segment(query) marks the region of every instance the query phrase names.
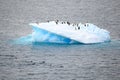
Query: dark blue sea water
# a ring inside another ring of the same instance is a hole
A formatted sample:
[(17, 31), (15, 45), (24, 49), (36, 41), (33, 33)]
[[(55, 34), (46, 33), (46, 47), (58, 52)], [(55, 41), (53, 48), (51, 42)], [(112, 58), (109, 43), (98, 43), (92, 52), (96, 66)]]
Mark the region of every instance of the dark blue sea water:
[[(118, 0), (68, 0), (70, 1), (64, 0), (0, 0), (0, 80), (120, 80), (120, 16), (119, 18), (120, 12), (120, 5), (119, 7), (120, 1)], [(83, 22), (89, 22), (94, 24), (109, 31), (110, 31), (111, 38), (111, 42), (104, 43), (98, 44), (82, 45), (84, 44), (63, 44), (41, 43), (33, 43), (29, 40), (30, 36), (26, 37), (25, 36), (32, 33), (32, 29), (31, 28), (28, 24), (32, 22), (44, 22), (47, 20), (55, 20), (58, 19), (62, 21), (69, 21), (73, 23)], [(25, 37), (21, 39), (20, 40), (21, 37)], [(17, 43), (16, 41), (17, 38)]]

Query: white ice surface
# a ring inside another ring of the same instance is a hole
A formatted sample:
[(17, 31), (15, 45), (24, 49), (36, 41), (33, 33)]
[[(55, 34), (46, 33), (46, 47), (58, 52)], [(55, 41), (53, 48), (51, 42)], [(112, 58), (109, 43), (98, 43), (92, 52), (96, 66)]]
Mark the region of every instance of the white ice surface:
[[(74, 40), (78, 42), (87, 44), (92, 43), (99, 43), (103, 42), (110, 41), (110, 36), (108, 31), (104, 29), (101, 29), (95, 25), (90, 23), (83, 24), (79, 23), (78, 25), (73, 25), (75, 26), (71, 25), (73, 24), (69, 25), (66, 23), (62, 24), (60, 21), (57, 25), (55, 21), (50, 21), (52, 22), (40, 23), (30, 23), (30, 25), (36, 27), (40, 29), (42, 29), (55, 34), (68, 38), (72, 40)], [(77, 28), (80, 27), (80, 29)]]

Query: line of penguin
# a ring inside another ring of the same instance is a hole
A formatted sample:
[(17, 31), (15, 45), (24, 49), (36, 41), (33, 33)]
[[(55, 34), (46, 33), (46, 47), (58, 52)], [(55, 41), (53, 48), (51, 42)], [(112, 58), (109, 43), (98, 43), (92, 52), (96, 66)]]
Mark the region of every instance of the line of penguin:
[[(71, 24), (70, 22), (66, 21), (62, 21), (56, 20), (55, 23), (58, 24), (60, 23), (63, 24), (73, 25), (71, 26), (75, 27), (75, 30), (80, 30), (80, 28), (79, 24)], [(88, 24), (84, 24), (85, 27), (88, 27)], [(51, 21), (46, 21), (49, 23)]]

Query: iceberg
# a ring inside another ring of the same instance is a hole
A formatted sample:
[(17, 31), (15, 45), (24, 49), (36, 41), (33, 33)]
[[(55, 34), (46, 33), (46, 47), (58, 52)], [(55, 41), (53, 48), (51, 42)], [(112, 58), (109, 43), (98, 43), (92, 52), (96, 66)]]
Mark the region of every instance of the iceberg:
[(37, 23), (31, 23), (28, 25), (32, 26), (33, 32), (32, 31), (32, 36), (31, 38), (32, 42), (39, 42), (54, 43), (65, 43), (69, 44), (74, 43), (81, 43), (86, 44), (99, 43), (106, 42), (110, 41), (110, 32), (104, 29), (100, 29), (100, 28), (93, 24), (89, 23), (81, 24), (83, 23), (75, 24), (70, 24), (69, 22), (57, 21), (47, 21), (49, 22)]

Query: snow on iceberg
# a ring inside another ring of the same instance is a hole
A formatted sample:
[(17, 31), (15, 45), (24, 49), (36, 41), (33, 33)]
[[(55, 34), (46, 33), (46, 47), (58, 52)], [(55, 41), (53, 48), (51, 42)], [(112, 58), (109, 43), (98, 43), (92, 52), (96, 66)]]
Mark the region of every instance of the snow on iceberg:
[(49, 21), (51, 22), (39, 23), (30, 23), (30, 27), (31, 25), (33, 29), (32, 38), (32, 42), (41, 42), (56, 43), (81, 43), (85, 44), (98, 43), (110, 41), (110, 36), (108, 31), (104, 29), (101, 29), (95, 25), (90, 23), (82, 24), (83, 23), (75, 24), (70, 24), (69, 22), (55, 21)]

